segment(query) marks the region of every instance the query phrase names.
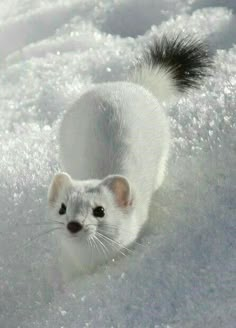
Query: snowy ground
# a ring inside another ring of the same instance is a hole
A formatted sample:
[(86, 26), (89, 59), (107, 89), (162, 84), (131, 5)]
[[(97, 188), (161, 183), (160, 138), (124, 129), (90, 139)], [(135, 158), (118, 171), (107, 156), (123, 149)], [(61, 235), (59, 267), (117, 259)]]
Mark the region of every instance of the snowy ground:
[[(0, 249), (0, 328), (51, 328), (109, 327), (203, 328), (236, 328), (236, 222), (236, 92), (236, 2), (232, 0), (103, 0), (11, 0), (0, 3), (0, 155), (0, 204), (1, 208)], [(215, 69), (211, 78), (207, 79), (200, 90), (190, 94), (169, 110), (173, 139), (172, 156), (169, 162), (169, 174), (162, 189), (155, 196), (150, 215), (150, 224), (141, 240), (142, 246), (135, 247), (134, 253), (99, 269), (96, 273), (83, 277), (72, 283), (62, 292), (55, 289), (54, 278), (55, 246), (49, 233), (31, 242), (31, 238), (49, 229), (47, 225), (25, 225), (46, 222), (46, 196), (48, 184), (54, 172), (59, 169), (56, 138), (58, 123), (63, 112), (87, 86), (100, 81), (121, 79), (133, 61), (134, 55), (152, 36), (181, 30), (208, 39), (215, 55)]]

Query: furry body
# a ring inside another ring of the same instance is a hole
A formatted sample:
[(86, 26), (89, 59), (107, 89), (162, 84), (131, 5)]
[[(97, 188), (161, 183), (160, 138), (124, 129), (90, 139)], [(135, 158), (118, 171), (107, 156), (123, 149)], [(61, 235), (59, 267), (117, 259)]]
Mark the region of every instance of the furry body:
[[(206, 73), (210, 60), (204, 47), (201, 43), (178, 38), (171, 41), (164, 38), (146, 53), (141, 62), (126, 81), (98, 84), (83, 94), (73, 106), (64, 115), (60, 130), (60, 157), (63, 168), (67, 173), (56, 175), (49, 189), (49, 206), (51, 215), (54, 219), (61, 222), (68, 227), (68, 222), (79, 222), (79, 231), (63, 231), (59, 237), (67, 254), (80, 270), (90, 267), (102, 262), (128, 246), (136, 239), (148, 216), (148, 210), (152, 195), (161, 185), (163, 181), (170, 147), (170, 136), (168, 120), (162, 105), (191, 87), (196, 87), (201, 79)], [(98, 206), (103, 208), (105, 214), (103, 218), (97, 218), (94, 211)], [(62, 203), (67, 211), (62, 215), (57, 215)]]

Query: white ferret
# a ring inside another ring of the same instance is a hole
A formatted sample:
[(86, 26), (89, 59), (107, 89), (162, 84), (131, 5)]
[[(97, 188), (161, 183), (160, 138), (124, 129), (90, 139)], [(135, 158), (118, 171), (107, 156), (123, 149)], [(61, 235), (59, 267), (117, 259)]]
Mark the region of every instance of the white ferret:
[(134, 242), (147, 219), (150, 202), (153, 194), (161, 185), (164, 178), (170, 143), (170, 136), (168, 120), (162, 104), (193, 87), (197, 87), (206, 74), (211, 63), (206, 47), (200, 42), (187, 37), (178, 37), (168, 39), (164, 37), (156, 42), (149, 48), (133, 71), (128, 77), (127, 81), (102, 83), (95, 86), (82, 95), (74, 105), (64, 115), (60, 129), (60, 157), (62, 166), (66, 173), (59, 173), (55, 175), (49, 188), (48, 199), (50, 216), (60, 227), (58, 236), (61, 243), (65, 260), (70, 262), (79, 271), (87, 270), (123, 251)]

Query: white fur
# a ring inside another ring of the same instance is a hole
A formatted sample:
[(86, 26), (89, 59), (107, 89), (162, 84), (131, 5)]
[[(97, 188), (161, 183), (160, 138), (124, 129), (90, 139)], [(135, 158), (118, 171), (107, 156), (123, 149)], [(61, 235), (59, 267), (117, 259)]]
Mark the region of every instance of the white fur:
[(141, 85), (153, 93), (153, 95), (157, 97), (157, 99), (163, 103), (168, 103), (176, 101), (179, 95), (178, 89), (176, 85), (175, 80), (173, 79), (171, 71), (163, 67), (158, 66), (154, 68), (147, 64), (140, 67), (136, 68), (129, 77), (130, 81)]
[[(142, 227), (147, 220), (149, 204), (153, 193), (162, 184), (169, 150), (170, 138), (168, 121), (160, 103), (150, 92), (140, 85), (129, 82), (115, 82), (96, 85), (80, 97), (70, 110), (66, 112), (63, 118), (60, 130), (60, 156), (63, 169), (72, 176), (71, 185), (63, 188), (61, 194), (55, 202), (49, 206), (52, 219), (66, 223), (71, 220), (78, 220), (85, 228), (73, 236), (65, 229), (59, 231), (59, 238), (62, 242), (62, 247), (67, 259), (71, 258), (78, 270), (85, 270), (112, 257), (119, 251), (130, 245), (137, 237)], [(121, 175), (127, 179), (131, 188), (130, 203), (123, 208), (117, 205), (113, 193), (102, 180), (110, 175)], [(108, 226), (103, 227), (103, 234), (114, 240), (113, 245), (104, 239), (100, 240), (104, 245), (94, 240), (97, 245), (90, 245), (90, 240), (99, 230), (99, 220), (91, 215), (92, 208), (97, 205), (104, 206), (106, 214), (103, 220)], [(67, 205), (67, 213), (64, 217), (58, 214), (62, 202)]]

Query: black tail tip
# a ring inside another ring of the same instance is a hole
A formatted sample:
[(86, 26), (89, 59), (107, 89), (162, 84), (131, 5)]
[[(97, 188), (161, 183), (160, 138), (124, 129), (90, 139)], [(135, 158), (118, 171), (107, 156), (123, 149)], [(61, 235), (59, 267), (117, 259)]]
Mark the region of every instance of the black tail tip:
[(144, 60), (146, 64), (152, 68), (160, 67), (171, 73), (172, 77), (176, 84), (178, 91), (183, 92), (191, 88), (198, 88), (202, 79), (206, 76), (210, 75), (210, 70), (212, 67), (213, 59), (206, 43), (192, 37), (177, 35), (178, 36), (167, 38), (169, 37), (164, 36), (159, 40), (155, 40), (154, 42), (144, 54)]

